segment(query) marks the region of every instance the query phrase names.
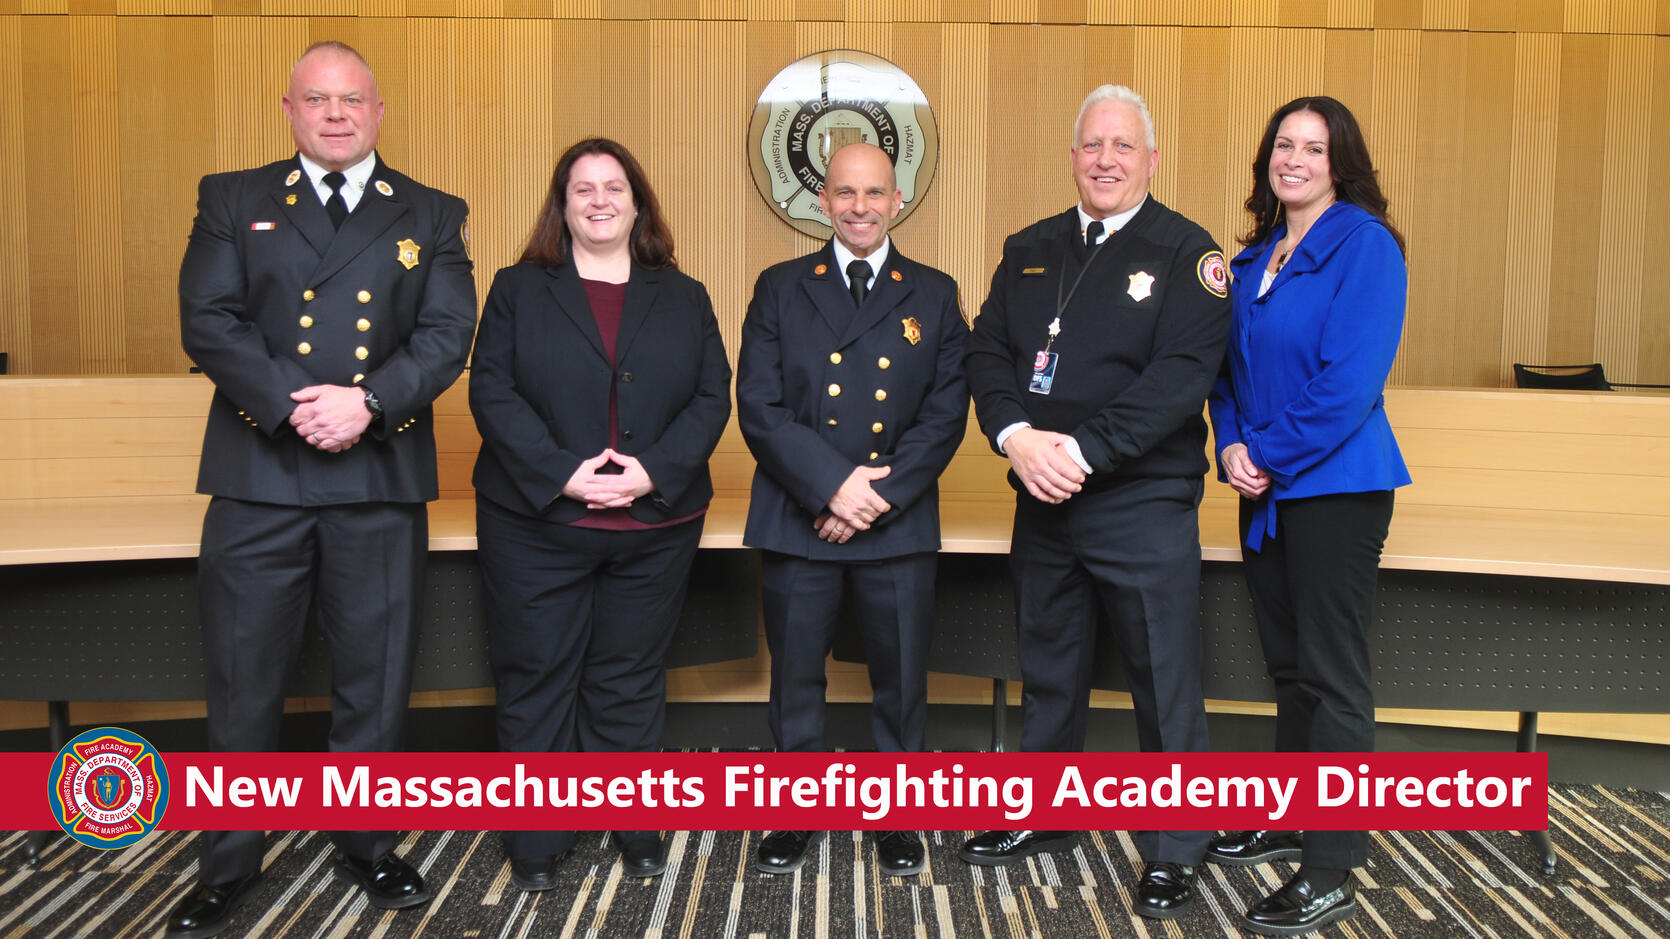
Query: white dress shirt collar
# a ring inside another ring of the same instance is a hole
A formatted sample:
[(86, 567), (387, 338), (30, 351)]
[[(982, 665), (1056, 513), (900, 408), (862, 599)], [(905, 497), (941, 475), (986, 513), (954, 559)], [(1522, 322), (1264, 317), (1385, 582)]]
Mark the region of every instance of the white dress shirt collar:
[[(347, 208), (351, 213), (355, 208), (376, 167), (376, 155), (374, 150), (358, 163), (341, 171), (347, 180), (346, 184), (342, 187), (342, 192)], [(302, 154), (298, 153), (301, 166), (319, 197), (322, 204), (330, 198), (330, 188), (323, 183), (323, 178), (329, 171)]]
[[(1099, 244), (1114, 232), (1123, 228), (1142, 208), (1148, 199), (1146, 195), (1135, 207), (1102, 220), (1104, 230), (1097, 243)], [(1090, 223), (1095, 220), (1085, 210), (1081, 204), (1076, 207), (1080, 224), (1080, 235), (1081, 241)]]
[[(872, 272), (871, 289), (875, 287), (875, 281), (880, 275), (885, 266), (890, 250), (890, 236), (887, 236), (879, 247), (863, 259), (870, 264)], [(859, 258), (837, 238), (832, 238), (831, 242), (834, 248), (837, 269), (850, 291), (850, 280), (846, 274), (849, 263)]]

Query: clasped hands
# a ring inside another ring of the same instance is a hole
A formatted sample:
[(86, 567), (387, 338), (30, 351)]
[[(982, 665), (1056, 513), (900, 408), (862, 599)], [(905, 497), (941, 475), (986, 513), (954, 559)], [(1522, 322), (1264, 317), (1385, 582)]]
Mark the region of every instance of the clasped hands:
[(313, 385), (294, 392), (289, 396), (298, 403), (289, 416), (289, 422), (307, 443), (319, 450), (334, 453), (346, 451), (355, 444), (372, 421), (372, 415), (365, 405), (364, 391), (354, 386)]
[[(563, 489), (563, 495), (584, 503), (589, 510), (623, 508), (630, 506), (636, 499), (653, 491), (653, 483), (638, 459), (607, 448), (599, 454), (581, 462)], [(599, 472), (607, 463), (620, 467), (622, 471), (618, 473)]]
[(1246, 444), (1237, 442), (1225, 447), (1221, 452), (1219, 458), (1220, 467), (1224, 470), (1228, 484), (1238, 493), (1247, 499), (1256, 500), (1268, 490), (1271, 481), (1269, 476), (1252, 461)]
[(891, 509), (891, 505), (872, 489), (871, 483), (890, 475), (890, 466), (873, 467), (861, 465), (854, 468), (829, 502), (828, 511), (813, 520), (818, 539), (831, 543), (844, 544), (858, 532), (868, 530), (881, 515)]
[(1005, 438), (1003, 448), (1017, 476), (1033, 497), (1046, 503), (1059, 504), (1082, 490), (1087, 475), (1072, 458), (1064, 445), (1071, 438), (1066, 434), (1029, 427), (1021, 427)]

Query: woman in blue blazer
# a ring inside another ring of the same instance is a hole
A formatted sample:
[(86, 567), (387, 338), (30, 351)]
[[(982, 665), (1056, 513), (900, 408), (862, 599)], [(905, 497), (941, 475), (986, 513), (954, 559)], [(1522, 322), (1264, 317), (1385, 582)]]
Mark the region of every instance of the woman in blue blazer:
[[(1254, 163), (1254, 188), (1246, 203), (1255, 225), (1232, 264), (1234, 317), (1227, 367), (1210, 398), (1220, 477), (1240, 494), (1243, 567), (1277, 700), (1277, 751), (1364, 752), (1374, 750), (1374, 712), (1368, 642), (1379, 561), (1393, 509), (1393, 490), (1411, 481), (1383, 408), (1383, 389), (1399, 343), (1405, 308), (1407, 278), (1402, 238), (1392, 226), (1361, 131), (1348, 109), (1330, 96), (1292, 100), (1270, 118)], [(1207, 860), (1245, 866), (1279, 858), (1302, 860), (1292, 879), (1244, 913), (1246, 928), (1264, 935), (1297, 935), (1356, 914), (1352, 869), (1367, 862), (1367, 832), (1258, 832), (1232, 832), (1213, 841)]]
[[(706, 288), (677, 270), (672, 239), (647, 178), (632, 154), (613, 141), (593, 137), (575, 144), (558, 160), (548, 194), (520, 263), (499, 271), (485, 302), (469, 385), (470, 405), (483, 441), (475, 468), (478, 552), (486, 592), (489, 653), (496, 680), (499, 745), (509, 752), (638, 752), (658, 750), (665, 705), (665, 659), (713, 490), (707, 464), (729, 418), (731, 372)], [(554, 863), (574, 845), (574, 832), (515, 831), (503, 835), (515, 885), (534, 892), (555, 886)], [(666, 867), (658, 832), (615, 832), (627, 876), (654, 876)]]

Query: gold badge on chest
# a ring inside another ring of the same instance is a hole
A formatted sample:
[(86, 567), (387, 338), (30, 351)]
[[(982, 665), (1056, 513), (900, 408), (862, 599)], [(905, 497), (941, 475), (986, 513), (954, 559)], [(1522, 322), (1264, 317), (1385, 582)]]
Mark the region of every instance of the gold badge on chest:
[(397, 242), (397, 260), (408, 270), (415, 268), (419, 263), (420, 246), (411, 239), (407, 238)]
[(904, 338), (913, 346), (919, 343), (922, 337), (921, 329), (921, 325), (915, 317), (907, 317), (902, 320)]
[(293, 193), (287, 195), (285, 198), (285, 204), (288, 206), (294, 206), (297, 202), (297, 195)]

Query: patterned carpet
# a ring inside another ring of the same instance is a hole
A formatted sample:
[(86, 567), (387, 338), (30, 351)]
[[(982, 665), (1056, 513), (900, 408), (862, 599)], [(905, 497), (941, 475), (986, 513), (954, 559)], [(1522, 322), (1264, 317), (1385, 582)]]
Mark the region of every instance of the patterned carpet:
[[(258, 898), (240, 910), (227, 936), (506, 939), (510, 937), (724, 937), (910, 937), (914, 939), (1240, 936), (1236, 914), (1250, 902), (1280, 884), (1290, 870), (1285, 862), (1249, 868), (1207, 867), (1196, 906), (1179, 919), (1164, 924), (1131, 917), (1127, 905), (1141, 865), (1128, 836), (1114, 832), (1085, 834), (1071, 854), (1042, 855), (1008, 869), (973, 868), (954, 857), (964, 832), (931, 833), (929, 867), (918, 879), (881, 878), (867, 836), (834, 832), (798, 874), (774, 877), (755, 873), (750, 863), (758, 832), (679, 832), (671, 836), (668, 873), (654, 880), (622, 879), (605, 836), (587, 837), (559, 868), (565, 881), (554, 891), (532, 896), (512, 888), (496, 835), (471, 832), (425, 832), (410, 834), (401, 852), (424, 872), (437, 898), (424, 908), (390, 913), (370, 908), (331, 873), (328, 839), (308, 832), (269, 835), (265, 883)], [(1360, 872), (1359, 917), (1326, 933), (1346, 937), (1653, 937), (1670, 935), (1670, 794), (1562, 783), (1551, 788), (1551, 832), (1561, 865), (1553, 878), (1542, 877), (1528, 837), (1498, 832), (1375, 833), (1369, 867)], [(155, 937), (174, 898), (195, 879), (196, 851), (190, 834), (155, 835), (129, 851), (104, 853), (55, 839), (36, 868), (24, 864), (22, 834), (0, 838), (0, 937)]]

